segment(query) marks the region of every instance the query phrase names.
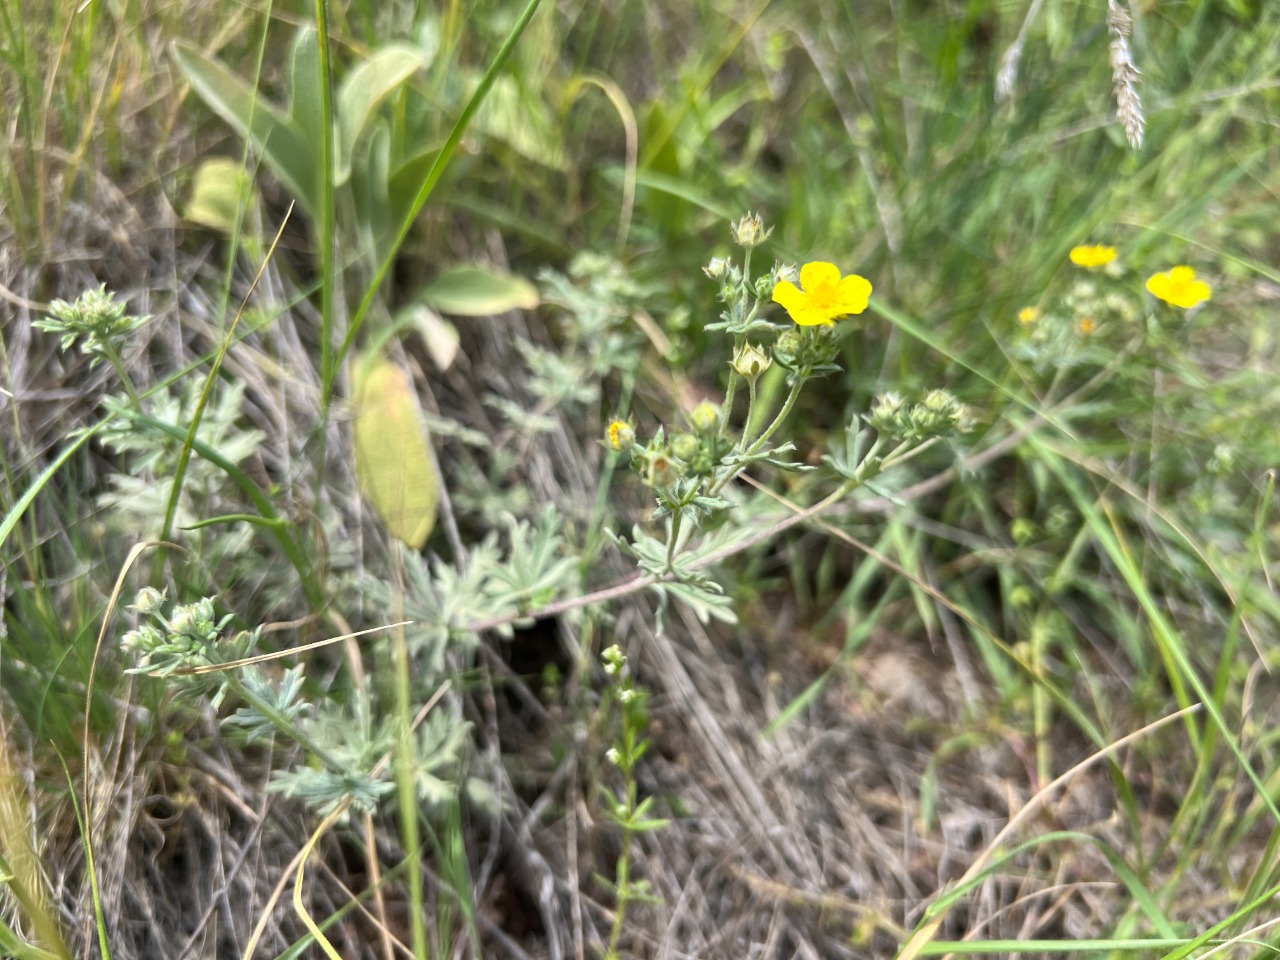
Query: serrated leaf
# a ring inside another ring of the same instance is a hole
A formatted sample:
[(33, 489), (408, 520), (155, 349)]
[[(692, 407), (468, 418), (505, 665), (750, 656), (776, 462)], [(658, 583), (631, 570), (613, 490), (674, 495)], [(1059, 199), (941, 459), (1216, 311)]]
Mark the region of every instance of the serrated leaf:
[(252, 180), (248, 172), (237, 162), (229, 158), (216, 158), (204, 161), (196, 171), (191, 199), (185, 210), (185, 218), (189, 221), (228, 234), (234, 231), (242, 206), (252, 191)]
[(387, 360), (377, 360), (370, 366), (356, 393), (357, 413), (354, 426), (356, 464), (362, 487), (391, 534), (416, 551), (425, 543), (434, 527), (439, 498), (439, 483), (430, 454), (426, 429), (409, 375), (397, 365)]
[(441, 313), (472, 317), (492, 316), (514, 309), (532, 309), (539, 304), (539, 295), (534, 285), (524, 278), (485, 267), (470, 265), (453, 268), (442, 274), (419, 294), (419, 299)]
[(335, 180), (337, 186), (345, 183), (350, 176), (352, 159), (357, 144), (379, 106), (398, 86), (427, 64), (421, 49), (405, 44), (391, 44), (379, 50), (368, 60), (361, 63), (346, 76), (339, 93), (337, 115), (338, 129)]

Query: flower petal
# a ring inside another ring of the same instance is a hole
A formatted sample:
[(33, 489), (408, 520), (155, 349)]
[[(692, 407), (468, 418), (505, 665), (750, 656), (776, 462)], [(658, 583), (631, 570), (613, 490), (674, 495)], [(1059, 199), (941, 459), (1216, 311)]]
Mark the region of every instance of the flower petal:
[(818, 287), (824, 284), (838, 284), (841, 278), (839, 269), (833, 263), (817, 261), (808, 263), (801, 268), (800, 275), (801, 284), (807, 292), (812, 292)]
[(842, 314), (860, 314), (866, 310), (872, 290), (872, 286), (869, 281), (859, 275), (853, 274), (842, 279), (838, 284), (836, 305)]
[(808, 298), (793, 282), (784, 280), (776, 284), (772, 293), (772, 300), (782, 306), (789, 312), (805, 308)]
[(830, 310), (820, 307), (804, 307), (797, 310), (788, 310), (795, 323), (801, 326), (831, 325), (833, 322)]

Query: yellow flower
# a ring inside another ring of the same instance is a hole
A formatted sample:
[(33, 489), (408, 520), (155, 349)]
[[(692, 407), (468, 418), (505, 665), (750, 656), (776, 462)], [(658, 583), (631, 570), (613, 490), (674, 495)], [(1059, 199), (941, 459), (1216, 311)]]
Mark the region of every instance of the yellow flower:
[(1088, 336), (1094, 333), (1097, 328), (1097, 323), (1093, 317), (1087, 316), (1082, 316), (1077, 322), (1077, 330), (1081, 335)]
[(1075, 246), (1070, 252), (1069, 258), (1073, 264), (1089, 269), (1093, 269), (1104, 266), (1114, 261), (1117, 255), (1114, 247), (1099, 245)]
[(1022, 308), (1019, 312), (1017, 316), (1020, 323), (1024, 326), (1028, 326), (1035, 323), (1038, 320), (1040, 311), (1035, 307), (1030, 306)]
[(1168, 272), (1156, 273), (1147, 280), (1146, 289), (1158, 298), (1180, 308), (1189, 309), (1209, 300), (1212, 292), (1210, 287), (1206, 282), (1196, 279), (1194, 268), (1184, 265), (1180, 265), (1171, 268)]
[(630, 448), (635, 441), (635, 435), (634, 430), (630, 424), (623, 420), (615, 419), (608, 425), (606, 433), (606, 443), (609, 448), (616, 451), (621, 451)]
[(790, 281), (779, 282), (773, 289), (772, 300), (784, 307), (796, 323), (802, 326), (830, 324), (837, 318), (852, 314), (861, 314), (867, 307), (872, 288), (871, 283), (859, 275), (850, 275), (842, 279), (838, 267), (828, 262), (810, 262), (801, 268), (800, 279), (803, 290)]

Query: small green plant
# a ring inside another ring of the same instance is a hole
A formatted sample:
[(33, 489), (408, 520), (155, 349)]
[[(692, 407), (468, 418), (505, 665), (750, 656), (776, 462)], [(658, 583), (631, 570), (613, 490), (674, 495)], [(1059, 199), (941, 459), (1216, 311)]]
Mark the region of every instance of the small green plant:
[[(684, 428), (658, 427), (646, 441), (640, 440), (632, 423), (619, 417), (607, 425), (605, 446), (622, 454), (656, 496), (655, 521), (666, 521), (661, 538), (636, 527), (630, 540), (614, 539), (633, 558), (665, 600), (669, 595), (691, 605), (702, 618), (734, 619), (729, 600), (706, 570), (714, 561), (778, 533), (780, 528), (760, 530), (747, 518), (731, 523), (737, 503), (727, 496), (731, 483), (751, 467), (765, 466), (800, 475), (817, 469), (793, 458), (795, 443), (780, 439), (805, 385), (839, 370), (837, 321), (867, 310), (872, 284), (860, 275), (843, 276), (834, 264), (813, 261), (798, 269), (777, 263), (757, 276), (751, 273), (752, 252), (771, 234), (758, 215), (747, 215), (732, 225), (733, 240), (745, 250), (741, 266), (723, 258), (713, 258), (703, 271), (720, 285), (719, 299), (726, 305), (719, 320), (706, 328), (729, 336), (729, 378), (722, 404), (703, 402), (687, 413)], [(837, 486), (805, 514), (809, 516), (841, 500), (857, 488), (924, 451), (946, 435), (971, 428), (972, 413), (946, 390), (934, 389), (915, 402), (891, 393), (879, 398), (869, 413), (847, 424), (841, 441), (823, 459)], [(785, 370), (788, 392), (776, 412), (757, 385), (774, 364)], [(776, 323), (764, 315), (772, 304), (783, 306), (792, 323)], [(746, 389), (746, 414), (740, 421), (735, 416), (735, 398)], [(699, 542), (695, 536), (702, 529), (712, 534)]]
[(615, 896), (616, 906), (604, 960), (621, 960), (618, 951), (629, 905), (656, 902), (648, 880), (633, 876), (632, 845), (638, 835), (662, 829), (669, 823), (666, 819), (653, 816), (654, 797), (640, 797), (636, 776), (637, 766), (646, 753), (650, 743), (645, 734), (648, 728), (647, 693), (633, 682), (626, 655), (616, 643), (604, 651), (601, 657), (607, 680), (601, 709), (608, 715), (616, 711), (615, 731), (612, 744), (606, 752), (606, 760), (619, 771), (623, 785), (616, 791), (603, 787), (602, 795), (610, 817), (621, 830), (621, 851), (616, 863), (614, 880), (609, 884)]
[(88, 356), (91, 370), (106, 359), (117, 372), (132, 397), (136, 396), (122, 359), (122, 350), (129, 337), (151, 318), (131, 315), (125, 303), (117, 301), (113, 292), (107, 290), (105, 285), (85, 291), (72, 303), (57, 298), (49, 304), (50, 317), (34, 320), (33, 325), (38, 329), (59, 335), (61, 348), (64, 352), (77, 343), (81, 352)]

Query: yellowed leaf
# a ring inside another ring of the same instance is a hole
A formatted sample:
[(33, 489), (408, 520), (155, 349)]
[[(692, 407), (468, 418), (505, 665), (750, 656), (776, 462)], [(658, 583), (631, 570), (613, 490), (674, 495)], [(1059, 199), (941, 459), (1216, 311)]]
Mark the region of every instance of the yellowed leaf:
[(391, 534), (416, 550), (426, 542), (435, 524), (439, 498), (439, 481), (430, 454), (426, 429), (409, 374), (388, 360), (376, 360), (368, 369), (357, 390), (354, 435), (357, 470), (363, 490)]

